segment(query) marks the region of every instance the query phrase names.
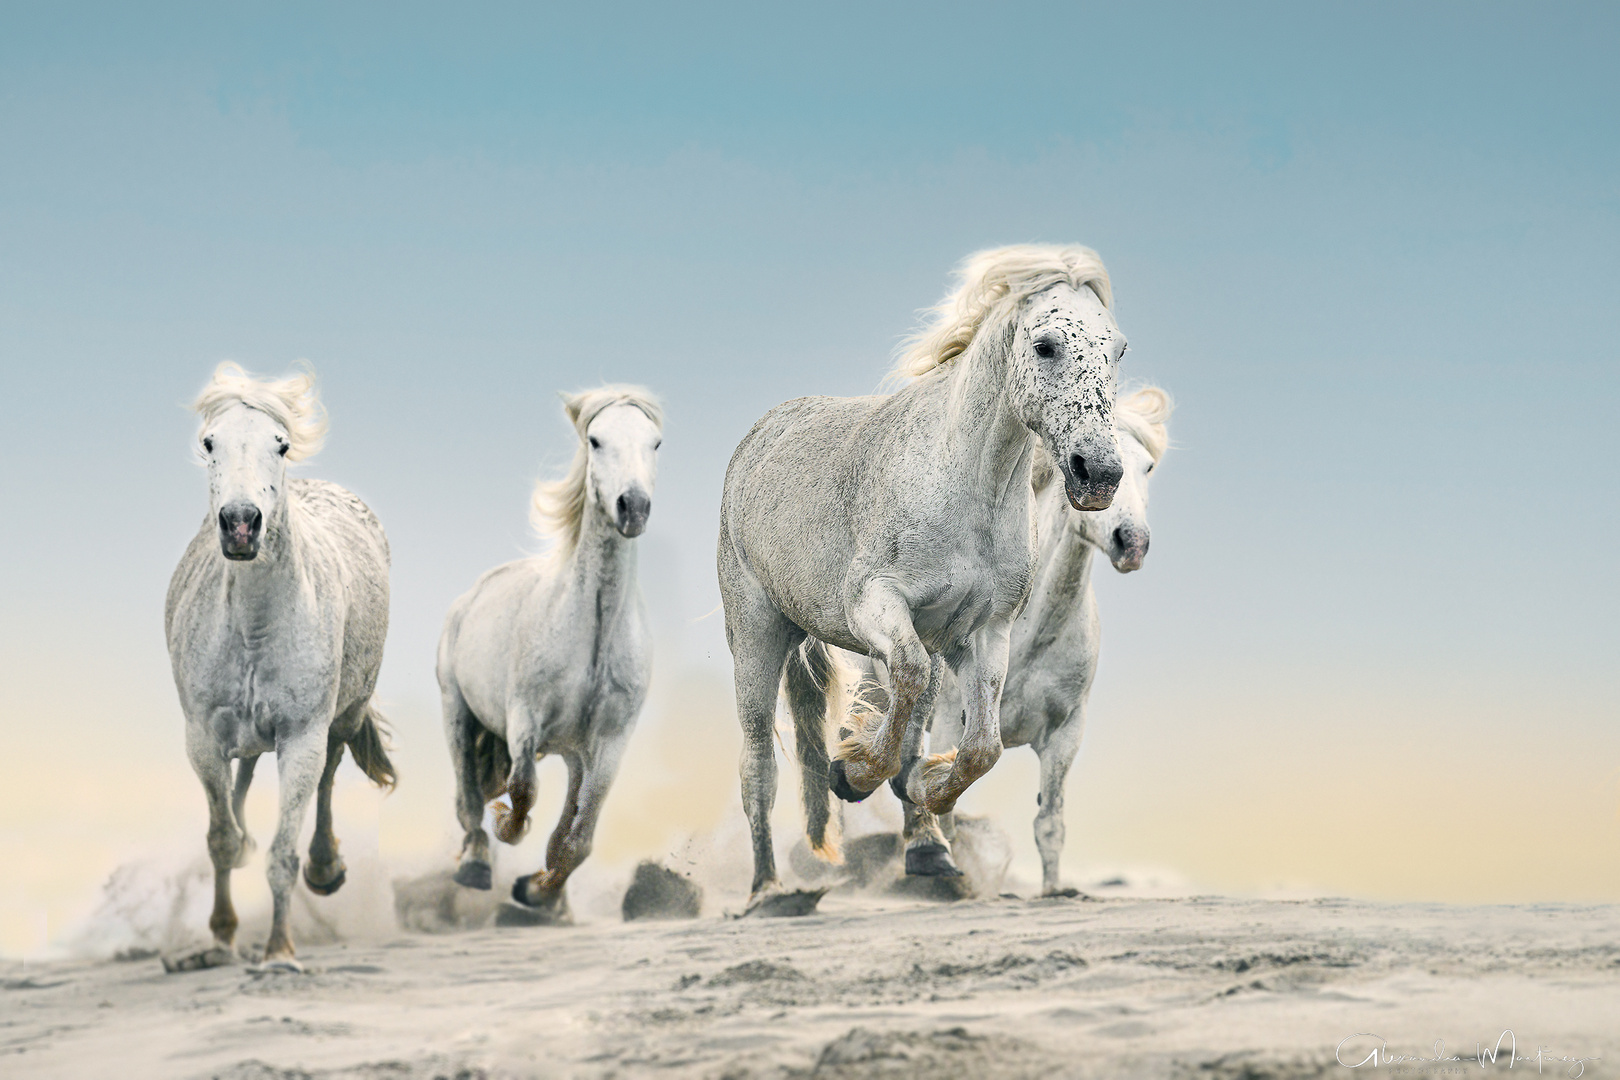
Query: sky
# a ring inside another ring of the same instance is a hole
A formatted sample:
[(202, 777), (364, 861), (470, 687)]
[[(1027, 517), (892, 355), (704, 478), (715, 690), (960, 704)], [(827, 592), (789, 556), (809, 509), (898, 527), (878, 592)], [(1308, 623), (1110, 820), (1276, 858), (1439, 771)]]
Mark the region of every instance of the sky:
[[(1025, 241), (1086, 243), (1106, 259), (1130, 352), (1123, 376), (1173, 393), (1172, 449), (1153, 480), (1153, 554), (1136, 575), (1098, 571), (1104, 654), (1070, 791), (1068, 877), (1105, 867), (1157, 867), (1207, 891), (1483, 902), (1620, 901), (1620, 759), (1615, 568), (1620, 320), (1620, 13), (1611, 5), (847, 5), (581, 9), (530, 5), (9, 5), (0, 26), (0, 736), (0, 953), (30, 953), (69, 936), (111, 869), (154, 852), (201, 852), (206, 813), (188, 766), (161, 627), (167, 578), (208, 506), (185, 405), (224, 358), (272, 375), (309, 360), (332, 418), (326, 450), (299, 471), (350, 486), (378, 512), (393, 545), (393, 620), (377, 700), (395, 725), (402, 788), (384, 801), (344, 771), (339, 820), (388, 858), (446, 861), (456, 841), (431, 658), (445, 609), (486, 568), (537, 549), (526, 519), (528, 489), (573, 451), (555, 393), (607, 381), (645, 382), (667, 403), (667, 438), (640, 570), (659, 645), (653, 693), (598, 837), (603, 864), (663, 853), (687, 833), (735, 825), (737, 733), (712, 560), (720, 484), (731, 449), (761, 412), (795, 395), (870, 393), (961, 257), (982, 247)], [(1034, 756), (1013, 750), (962, 804), (1004, 823), (1031, 878)], [(273, 816), (273, 782), (249, 809), (261, 835)]]

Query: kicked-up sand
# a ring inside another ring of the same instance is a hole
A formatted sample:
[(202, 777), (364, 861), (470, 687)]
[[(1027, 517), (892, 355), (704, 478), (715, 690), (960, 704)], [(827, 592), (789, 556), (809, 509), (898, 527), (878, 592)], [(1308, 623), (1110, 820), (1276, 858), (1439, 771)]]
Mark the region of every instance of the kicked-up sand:
[(1609, 906), (1446, 907), (1327, 900), (994, 898), (943, 903), (880, 894), (831, 895), (807, 918), (615, 922), (601, 917), (570, 927), (494, 927), (300, 948), (307, 974), (252, 975), (246, 964), (167, 976), (156, 958), (0, 965), (0, 1074), (9, 1077), (433, 1078), (534, 1077), (972, 1077), (1241, 1078), (1481, 1074), (1478, 1053), (1502, 1047), (1484, 1074), (1620, 1077), (1620, 908)]

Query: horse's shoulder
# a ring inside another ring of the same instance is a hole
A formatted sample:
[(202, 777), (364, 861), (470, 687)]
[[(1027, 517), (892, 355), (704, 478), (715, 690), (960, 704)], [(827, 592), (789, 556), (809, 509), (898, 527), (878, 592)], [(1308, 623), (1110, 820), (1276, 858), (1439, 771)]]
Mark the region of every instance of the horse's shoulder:
[(377, 516), (358, 495), (331, 481), (299, 477), (289, 481), (289, 496), (310, 519), (340, 533), (354, 530), (379, 545), (385, 563), (390, 559), (390, 551), (385, 532)]
[(193, 536), (174, 571), (167, 591), (165, 605), (165, 630), (167, 635), (172, 635), (175, 618), (191, 587), (198, 578), (212, 563), (212, 548), (217, 542), (212, 521), (206, 516), (197, 533)]

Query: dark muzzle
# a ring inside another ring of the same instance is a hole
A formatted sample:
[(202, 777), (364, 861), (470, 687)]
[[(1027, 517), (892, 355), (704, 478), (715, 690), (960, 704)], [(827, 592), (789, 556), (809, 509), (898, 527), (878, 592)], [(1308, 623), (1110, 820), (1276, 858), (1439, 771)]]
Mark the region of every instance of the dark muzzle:
[(619, 532), (626, 537), (633, 538), (640, 535), (645, 529), (650, 513), (651, 506), (650, 497), (639, 488), (632, 488), (618, 497), (615, 508), (615, 524)]
[(1084, 511), (1100, 510), (1109, 507), (1123, 475), (1123, 467), (1117, 453), (1100, 453), (1088, 455), (1077, 452), (1069, 455), (1062, 463), (1067, 497), (1074, 509)]
[(219, 527), (222, 552), (227, 559), (243, 561), (254, 559), (258, 553), (262, 532), (263, 518), (259, 508), (247, 502), (233, 502), (222, 509), (219, 514)]

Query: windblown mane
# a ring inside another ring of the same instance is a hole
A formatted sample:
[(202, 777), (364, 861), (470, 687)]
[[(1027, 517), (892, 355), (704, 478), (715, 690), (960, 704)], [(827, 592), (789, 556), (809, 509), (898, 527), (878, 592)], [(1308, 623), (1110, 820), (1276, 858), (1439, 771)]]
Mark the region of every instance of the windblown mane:
[(552, 554), (559, 558), (567, 558), (577, 546), (586, 500), (586, 477), (588, 461), (587, 430), (592, 421), (606, 408), (620, 404), (629, 404), (638, 408), (661, 429), (663, 421), (661, 404), (649, 390), (641, 386), (610, 384), (573, 394), (561, 393), (568, 419), (575, 429), (579, 442), (567, 472), (560, 480), (536, 482), (531, 501), (531, 524), (539, 534), (554, 541)]
[(958, 286), (929, 312), (928, 324), (904, 345), (890, 378), (902, 379), (924, 375), (965, 352), (981, 327), (1009, 316), (1025, 299), (1057, 283), (1067, 283), (1076, 289), (1089, 285), (1106, 308), (1111, 308), (1111, 288), (1106, 268), (1095, 251), (1082, 246), (1036, 245), (1029, 244), (984, 250), (969, 256), (957, 270)]
[(1129, 432), (1149, 453), (1155, 463), (1160, 460), (1168, 446), (1167, 422), (1173, 411), (1174, 405), (1168, 393), (1158, 386), (1144, 386), (1117, 400), (1114, 414), (1116, 426)]
[(190, 406), (201, 418), (204, 429), (229, 407), (241, 404), (266, 414), (286, 429), (290, 443), (286, 456), (290, 462), (313, 456), (322, 446), (327, 429), (327, 416), (316, 392), (314, 372), (305, 364), (301, 373), (278, 380), (262, 379), (249, 375), (238, 363), (226, 361), (217, 366), (210, 382)]
[[(1144, 386), (1117, 399), (1113, 413), (1115, 427), (1136, 439), (1149, 453), (1155, 463), (1161, 459), (1168, 446), (1167, 422), (1174, 408), (1170, 395), (1158, 386)], [(1056, 475), (1056, 468), (1042, 446), (1042, 452), (1035, 455), (1032, 472), (1032, 489), (1038, 492), (1043, 491)]]

